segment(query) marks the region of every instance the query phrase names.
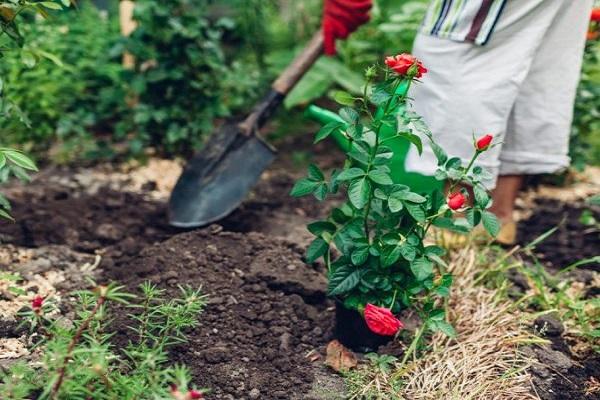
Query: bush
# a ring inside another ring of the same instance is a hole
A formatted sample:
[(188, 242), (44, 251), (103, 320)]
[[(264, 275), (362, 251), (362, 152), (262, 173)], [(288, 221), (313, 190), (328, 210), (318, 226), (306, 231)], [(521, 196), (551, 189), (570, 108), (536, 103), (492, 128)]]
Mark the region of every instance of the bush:
[(79, 7), (21, 27), (26, 44), (25, 58), (17, 52), (8, 53), (0, 66), (0, 74), (5, 77), (9, 99), (22, 110), (33, 129), (29, 129), (18, 121), (16, 117), (11, 118), (0, 129), (0, 135), (11, 143), (27, 144), (32, 150), (47, 150), (56, 140), (64, 145), (59, 155), (61, 161), (83, 156), (94, 156), (101, 143), (95, 141), (92, 132), (111, 133), (112, 123), (120, 118), (126, 110), (125, 99), (125, 89), (122, 83), (122, 69), (119, 56), (110, 55), (110, 49), (119, 38), (118, 26), (89, 2), (81, 2)]
[(231, 108), (246, 102), (244, 96), (255, 87), (258, 81), (256, 70), (239, 63), (228, 66), (221, 44), (223, 33), (234, 28), (234, 21), (226, 17), (209, 20), (207, 16), (208, 0), (177, 0), (166, 2), (158, 2), (151, 0), (140, 0), (135, 3), (134, 17), (138, 25), (129, 38), (125, 39), (123, 48), (135, 56), (136, 65), (129, 78), (130, 88), (136, 99), (133, 109), (134, 145), (139, 148), (150, 145), (162, 149), (167, 153), (185, 153), (200, 147), (206, 134), (213, 130), (213, 119), (230, 115)]

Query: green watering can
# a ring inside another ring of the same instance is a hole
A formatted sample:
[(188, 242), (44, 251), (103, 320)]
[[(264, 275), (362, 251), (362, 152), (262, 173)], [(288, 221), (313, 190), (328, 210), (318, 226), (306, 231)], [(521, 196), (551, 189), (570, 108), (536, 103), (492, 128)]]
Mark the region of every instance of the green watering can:
[[(407, 139), (399, 137), (385, 142), (394, 152), (394, 156), (389, 166), (391, 170), (391, 176), (394, 183), (408, 185), (412, 191), (419, 193), (430, 192), (443, 188), (443, 182), (436, 179), (432, 176), (424, 175), (414, 172), (407, 171), (405, 165), (406, 158), (411, 144)], [(329, 110), (311, 104), (307, 109), (305, 113), (307, 117), (324, 125), (331, 122), (344, 122), (340, 116)], [(350, 143), (339, 129), (332, 133), (332, 136), (339, 147), (346, 151), (349, 149)], [(384, 126), (380, 133), (384, 139), (392, 136), (396, 133), (389, 126)], [(408, 85), (404, 84), (399, 86), (397, 93), (406, 93)], [(378, 108), (377, 114), (384, 111)]]

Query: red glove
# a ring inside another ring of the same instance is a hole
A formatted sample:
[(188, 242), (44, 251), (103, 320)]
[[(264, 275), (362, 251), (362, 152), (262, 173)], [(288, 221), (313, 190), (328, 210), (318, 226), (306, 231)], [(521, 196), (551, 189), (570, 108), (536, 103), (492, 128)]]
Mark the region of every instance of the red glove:
[(336, 55), (335, 39), (345, 39), (361, 25), (367, 22), (370, 18), (368, 13), (372, 6), (372, 0), (324, 0), (324, 8), (322, 25), (324, 38), (324, 52), (328, 55)]

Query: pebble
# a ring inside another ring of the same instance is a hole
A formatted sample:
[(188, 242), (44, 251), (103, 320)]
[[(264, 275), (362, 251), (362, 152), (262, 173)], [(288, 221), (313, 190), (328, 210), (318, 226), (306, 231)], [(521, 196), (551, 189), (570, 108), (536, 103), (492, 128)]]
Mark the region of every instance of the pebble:
[(260, 396), (260, 391), (258, 389), (254, 388), (249, 392), (249, 398), (252, 399), (258, 399)]

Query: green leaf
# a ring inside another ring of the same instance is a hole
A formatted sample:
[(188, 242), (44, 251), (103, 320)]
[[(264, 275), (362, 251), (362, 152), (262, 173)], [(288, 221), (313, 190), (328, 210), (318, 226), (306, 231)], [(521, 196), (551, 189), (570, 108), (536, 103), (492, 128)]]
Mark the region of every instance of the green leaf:
[(307, 249), (306, 254), (306, 262), (311, 263), (315, 262), (318, 258), (324, 255), (327, 251), (329, 247), (328, 243), (324, 239), (320, 238), (315, 238), (317, 239), (313, 240)]
[(1, 152), (0, 153), (0, 169), (2, 169), (6, 164), (6, 159), (5, 155)]
[(297, 181), (289, 194), (294, 197), (299, 197), (307, 195), (312, 193), (321, 183), (307, 178), (304, 178)]
[(489, 196), (487, 191), (480, 185), (476, 185), (473, 189), (474, 193), (475, 201), (478, 206), (483, 209), (487, 208), (488, 205), (490, 201), (490, 196)]
[(369, 200), (371, 190), (371, 186), (368, 179), (366, 177), (362, 177), (362, 178), (352, 181), (349, 187), (348, 192), (350, 201), (355, 208), (361, 209), (365, 207)]
[(313, 192), (313, 194), (317, 200), (322, 201), (325, 199), (328, 193), (328, 187), (326, 183), (324, 182), (320, 182)]
[(439, 331), (443, 333), (449, 337), (452, 338), (456, 337), (457, 333), (452, 325), (445, 321), (432, 321), (430, 324), (431, 328), (435, 331)]
[(358, 142), (354, 141), (349, 152), (348, 151), (348, 156), (359, 162), (363, 164), (368, 164), (370, 157), (368, 150), (364, 145)]
[(372, 181), (377, 184), (384, 185), (392, 185), (393, 183), (392, 179), (388, 173), (381, 169), (377, 169), (370, 171), (368, 175), (371, 180)]
[(390, 246), (385, 246), (381, 254), (381, 261), (383, 267), (387, 267), (392, 265), (398, 261), (401, 255), (401, 251), (400, 246), (394, 245)]
[(448, 157), (445, 151), (436, 143), (432, 141), (431, 140), (430, 144), (433, 151), (438, 161), (438, 165), (444, 165)]
[(406, 200), (415, 203), (424, 203), (426, 200), (426, 198), (416, 193), (404, 190), (399, 190), (401, 191), (396, 191), (391, 194), (390, 197), (393, 197), (402, 200)]
[(410, 268), (417, 281), (421, 282), (428, 278), (432, 275), (433, 271), (433, 263), (426, 258), (422, 257), (417, 259), (416, 259), (410, 264)]
[(407, 209), (409, 213), (413, 218), (419, 222), (425, 222), (426, 218), (424, 209), (419, 205), (408, 202), (404, 202), (404, 204)]
[(318, 236), (322, 234), (323, 232), (327, 232), (333, 234), (336, 230), (336, 225), (330, 222), (326, 221), (316, 221), (307, 225), (307, 228), (313, 235)]
[(321, 128), (316, 134), (314, 142), (315, 144), (323, 140), (329, 136), (334, 132), (339, 129), (344, 127), (345, 125), (340, 122), (334, 121), (328, 123)]
[(337, 177), (337, 181), (343, 181), (355, 179), (359, 177), (365, 176), (367, 174), (360, 168), (354, 167), (342, 171)]
[(0, 217), (2, 217), (9, 220), (14, 221), (14, 219), (8, 213), (8, 212), (1, 208), (0, 209)]
[(421, 155), (423, 150), (422, 140), (419, 136), (409, 132), (398, 132), (397, 135), (407, 140), (414, 145), (417, 149), (419, 155)]
[(338, 295), (346, 293), (354, 288), (360, 282), (361, 274), (360, 269), (347, 265), (342, 265), (334, 270), (329, 276), (328, 291), (329, 295)]
[(476, 226), (480, 223), (481, 219), (481, 213), (480, 211), (473, 208), (471, 208), (466, 211), (465, 215), (467, 220), (472, 227)]
[(416, 248), (407, 244), (406, 244), (402, 246), (401, 245), (400, 249), (402, 256), (408, 261), (412, 261), (415, 259), (417, 252), (416, 253)]
[(59, 4), (53, 2), (47, 1), (43, 1), (45, 2), (36, 3), (43, 6), (46, 8), (56, 10), (62, 10), (62, 6)]
[(391, 94), (387, 91), (387, 85), (386, 82), (373, 85), (370, 97), (370, 101), (377, 106), (383, 105), (385, 103), (391, 98)]
[(363, 265), (367, 260), (369, 253), (369, 249), (371, 248), (368, 245), (364, 246), (358, 247), (353, 250), (351, 254), (351, 260), (354, 265), (359, 266)]
[(483, 211), (481, 213), (483, 225), (487, 232), (494, 237), (499, 233), (501, 227), (500, 223), (497, 218), (494, 214), (488, 211)]
[(27, 170), (37, 171), (38, 170), (34, 162), (28, 157), (22, 153), (11, 149), (7, 149), (2, 151), (6, 158), (18, 166)]
[(315, 165), (311, 163), (308, 167), (308, 175), (310, 179), (317, 181), (322, 181), (325, 179), (324, 175), (320, 169)]
[(404, 203), (399, 199), (395, 197), (389, 197), (388, 200), (388, 208), (389, 206), (391, 212), (395, 213), (400, 211), (404, 208)]
[(348, 107), (343, 107), (339, 112), (339, 116), (345, 121), (349, 124), (352, 125), (356, 124), (359, 120), (359, 115), (355, 109)]
[(335, 90), (337, 91), (334, 91), (333, 96), (334, 100), (338, 103), (345, 106), (352, 106), (356, 100), (354, 96), (347, 92), (339, 90)]

